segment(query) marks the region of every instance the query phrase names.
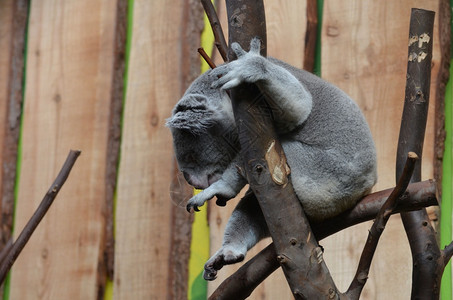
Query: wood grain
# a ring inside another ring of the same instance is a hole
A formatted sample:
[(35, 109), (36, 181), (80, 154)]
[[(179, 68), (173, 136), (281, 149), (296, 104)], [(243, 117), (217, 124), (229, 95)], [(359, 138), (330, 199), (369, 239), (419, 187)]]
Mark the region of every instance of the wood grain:
[[(334, 83), (349, 94), (358, 103), (369, 122), (378, 153), (378, 182), (374, 190), (379, 190), (390, 187), (395, 183), (395, 169), (396, 151), (404, 97), (409, 21), (411, 7), (437, 10), (437, 1), (355, 1), (347, 0), (339, 1), (329, 0), (324, 2), (324, 14), (322, 36), (322, 77)], [(404, 299), (410, 297), (411, 285), (411, 260), (409, 247), (399, 216), (391, 218), (378, 246), (369, 278), (362, 295), (362, 299)], [(353, 275), (370, 224), (365, 224), (348, 230), (324, 241), (326, 260), (341, 290), (345, 290)], [(423, 179), (432, 178), (433, 174), (434, 101), (432, 96), (425, 142), (423, 162)], [(433, 67), (431, 84), (433, 96), (439, 60), (439, 43), (434, 39)], [(437, 37), (437, 26), (433, 37)]]
[(102, 213), (105, 199), (105, 175), (106, 153), (110, 107), (114, 34), (116, 3), (108, 0), (82, 1), (60, 1), (42, 0), (31, 2), (28, 37), (26, 90), (22, 134), (22, 159), (16, 215), (15, 233), (20, 232), (52, 181), (70, 149), (80, 149), (83, 153), (56, 201), (13, 267), (11, 283), (11, 299), (98, 299), (98, 284), (97, 273), (102, 251), (105, 221)]
[[(158, 1), (134, 1), (131, 49), (129, 61), (128, 80), (124, 111), (121, 156), (117, 192), (116, 223), (116, 240), (114, 294), (114, 299), (161, 299), (170, 292), (166, 290), (169, 279), (170, 241), (172, 241), (171, 222), (172, 212), (174, 205), (170, 198), (169, 186), (175, 173), (173, 167), (172, 140), (169, 129), (164, 127), (165, 121), (171, 114), (171, 109), (181, 95), (181, 72), (180, 65), (181, 29), (183, 25), (183, 6), (177, 5), (170, 1), (160, 0)], [(197, 55), (195, 48), (192, 55)], [(182, 205), (177, 209), (184, 210)]]

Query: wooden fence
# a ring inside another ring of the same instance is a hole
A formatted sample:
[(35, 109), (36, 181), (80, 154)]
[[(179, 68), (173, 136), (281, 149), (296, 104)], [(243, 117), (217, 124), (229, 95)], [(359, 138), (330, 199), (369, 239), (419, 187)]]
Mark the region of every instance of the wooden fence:
[[(168, 1), (164, 0), (66, 0), (0, 0), (0, 155), (2, 162), (0, 185), (2, 200), (2, 241), (9, 239), (14, 215), (14, 236), (22, 229), (56, 175), (70, 149), (80, 149), (82, 153), (61, 193), (13, 267), (7, 286), (8, 299), (106, 299), (113, 293), (113, 299), (185, 299), (187, 291), (187, 270), (192, 216), (170, 199), (170, 184), (177, 182), (170, 132), (163, 126), (173, 106), (199, 71), (198, 47), (203, 23), (201, 6), (197, 0)], [(406, 67), (408, 26), (411, 6), (438, 11), (438, 1), (418, 0), (389, 1), (347, 0), (324, 0), (321, 42), (322, 77), (336, 84), (358, 102), (369, 122), (378, 152), (378, 190), (393, 186), (397, 140), (403, 104)], [(379, 244), (363, 299), (408, 299), (411, 291), (411, 258), (407, 240), (399, 216), (393, 216)], [(268, 54), (300, 67), (303, 63), (306, 20), (306, 0), (265, 0), (268, 31)], [(345, 290), (354, 273), (370, 222), (344, 231), (323, 241), (326, 261), (340, 290)], [(440, 50), (436, 18), (432, 79), (432, 98), (424, 151), (423, 179), (433, 178), (435, 132), (434, 113), (437, 74), (439, 70)], [(277, 271), (253, 293), (252, 299), (293, 299), (281, 271)], [(226, 208), (209, 206), (211, 252), (220, 246), (225, 223), (234, 206), (230, 201)], [(209, 293), (238, 266), (229, 266), (219, 271), (219, 279), (209, 284)], [(218, 9), (222, 22), (226, 21), (224, 2), (218, 0)], [(115, 277), (108, 283), (108, 275)]]

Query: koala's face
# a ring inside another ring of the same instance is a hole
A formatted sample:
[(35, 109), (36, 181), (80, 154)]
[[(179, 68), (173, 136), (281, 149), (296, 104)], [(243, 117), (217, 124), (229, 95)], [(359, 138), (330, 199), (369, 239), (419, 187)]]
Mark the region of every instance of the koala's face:
[(174, 144), (174, 148), (178, 165), (188, 183), (197, 188), (204, 189), (219, 179), (236, 154), (234, 147), (227, 139), (228, 138), (217, 132), (212, 132), (216, 130), (212, 127), (203, 134), (194, 134), (187, 130), (172, 129)]
[(211, 88), (211, 83), (214, 78), (207, 72), (199, 77), (189, 88), (173, 110), (172, 116), (168, 119), (166, 124), (171, 130), (173, 137), (174, 148), (179, 167), (189, 184), (199, 188), (206, 188), (220, 178), (226, 168), (236, 155), (238, 150), (237, 134), (230, 101), (225, 92), (218, 89)]

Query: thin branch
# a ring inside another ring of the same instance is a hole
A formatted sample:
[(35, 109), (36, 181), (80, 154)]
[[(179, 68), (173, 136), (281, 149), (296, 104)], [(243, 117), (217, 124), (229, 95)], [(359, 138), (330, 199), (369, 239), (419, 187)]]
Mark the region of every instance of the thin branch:
[(71, 150), (64, 164), (57, 177), (47, 192), (39, 206), (26, 225), (12, 246), (5, 259), (1, 262), (0, 269), (0, 284), (4, 281), (8, 272), (35, 230), (38, 225), (47, 212), (61, 188), (65, 182), (73, 166), (81, 151), (77, 150)]
[(204, 48), (200, 47), (199, 49), (198, 47), (198, 52), (210, 67), (212, 69), (216, 68), (216, 66), (215, 64), (209, 56), (205, 51)]
[(228, 61), (228, 55), (227, 57), (228, 50), (228, 46), (226, 42), (224, 34), (218, 17), (214, 7), (211, 0), (200, 0), (202, 4), (210, 23), (214, 36), (215, 40), (215, 44), (224, 61)]
[(356, 274), (346, 294), (349, 299), (358, 299), (367, 280), (372, 260), (380, 238), (390, 216), (396, 207), (397, 201), (403, 194), (407, 188), (412, 176), (416, 161), (420, 158), (413, 152), (409, 152), (402, 174), (396, 186), (387, 200), (382, 206), (371, 228), (360, 259)]
[[(266, 278), (280, 266), (276, 259), (277, 254), (272, 243), (254, 257), (250, 259), (247, 263), (240, 267), (238, 271), (226, 279), (213, 294), (210, 299), (244, 299), (249, 296), (254, 289)], [(382, 206), (394, 189), (393, 188), (373, 193), (361, 199), (353, 209), (321, 223), (316, 223), (312, 224), (312, 229), (315, 236), (318, 241), (344, 229), (357, 224), (374, 219)], [(438, 205), (436, 197), (437, 193), (436, 188), (436, 182), (431, 180), (410, 184), (403, 196), (398, 199), (396, 208), (392, 213), (397, 213), (404, 211), (414, 210), (429, 206)]]

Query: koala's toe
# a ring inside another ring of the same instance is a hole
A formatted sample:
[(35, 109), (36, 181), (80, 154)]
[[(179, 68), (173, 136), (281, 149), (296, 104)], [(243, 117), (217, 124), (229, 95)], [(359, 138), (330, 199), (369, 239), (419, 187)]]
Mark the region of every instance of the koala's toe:
[(206, 266), (203, 275), (204, 279), (208, 281), (212, 281), (216, 279), (217, 275), (217, 271), (215, 269), (211, 268), (206, 268)]
[(186, 210), (190, 213), (193, 211), (191, 210), (198, 212), (200, 211), (199, 206), (191, 202), (189, 202), (186, 207)]

